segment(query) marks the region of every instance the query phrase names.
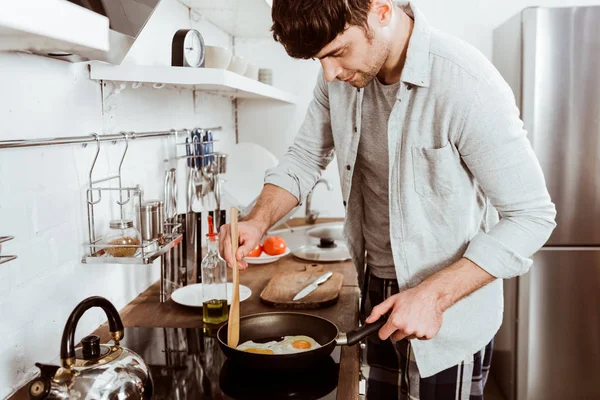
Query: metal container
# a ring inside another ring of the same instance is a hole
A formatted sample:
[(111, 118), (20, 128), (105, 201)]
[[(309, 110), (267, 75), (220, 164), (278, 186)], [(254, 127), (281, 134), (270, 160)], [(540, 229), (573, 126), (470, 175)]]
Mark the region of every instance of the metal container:
[(164, 218), (164, 205), (162, 201), (158, 200), (149, 200), (136, 207), (137, 211), (136, 214), (138, 219), (137, 224), (139, 230), (144, 241), (149, 241), (160, 238), (163, 234)]

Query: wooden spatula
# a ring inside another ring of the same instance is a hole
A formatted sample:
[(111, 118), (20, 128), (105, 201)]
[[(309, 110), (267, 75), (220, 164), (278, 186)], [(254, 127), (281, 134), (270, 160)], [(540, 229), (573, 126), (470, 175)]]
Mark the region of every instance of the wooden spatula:
[(232, 207), (230, 211), (231, 243), (231, 247), (234, 265), (233, 268), (233, 290), (231, 303), (229, 311), (228, 330), (228, 346), (233, 348), (237, 347), (239, 343), (240, 315), (239, 280), (239, 270), (236, 255), (238, 248), (238, 208)]

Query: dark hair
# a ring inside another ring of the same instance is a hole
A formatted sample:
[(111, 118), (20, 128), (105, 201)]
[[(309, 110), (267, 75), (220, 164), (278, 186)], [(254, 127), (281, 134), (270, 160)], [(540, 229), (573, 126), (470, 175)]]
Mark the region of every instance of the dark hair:
[(366, 33), (368, 29), (367, 20), (371, 0), (274, 0), (272, 7), (272, 17), (273, 21), (272, 30), (274, 39), (282, 44), (289, 55), (295, 58), (307, 59), (315, 57), (326, 45), (332, 41), (349, 26), (355, 25), (363, 28)]

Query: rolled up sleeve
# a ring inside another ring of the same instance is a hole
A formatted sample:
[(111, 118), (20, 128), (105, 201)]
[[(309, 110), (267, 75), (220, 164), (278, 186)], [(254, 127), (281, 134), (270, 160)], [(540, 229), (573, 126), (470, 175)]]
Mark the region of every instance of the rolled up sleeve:
[(500, 221), (487, 232), (481, 232), (472, 238), (463, 257), (471, 260), (492, 275), (499, 278), (509, 278), (526, 273), (532, 264), (531, 256), (543, 246), (556, 226), (555, 220), (556, 210), (548, 192), (541, 167), (528, 139), (511, 91), (507, 84), (497, 79), (492, 82), (480, 82), (472, 87), (472, 101), (465, 118), (463, 129), (456, 143), (463, 160), (500, 216)]
[(280, 187), (291, 193), (301, 202), (308, 194), (334, 156), (334, 144), (331, 130), (330, 113), (327, 84), (321, 69), (314, 91), (314, 97), (308, 108), (306, 116), (293, 143), (281, 160), (278, 166), (267, 171), (264, 179), (265, 184), (272, 184)]

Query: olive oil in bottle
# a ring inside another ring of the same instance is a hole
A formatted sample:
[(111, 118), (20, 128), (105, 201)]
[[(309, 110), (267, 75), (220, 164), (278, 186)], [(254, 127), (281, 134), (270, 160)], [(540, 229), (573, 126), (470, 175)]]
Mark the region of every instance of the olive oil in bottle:
[(211, 299), (213, 300), (203, 301), (203, 322), (211, 324), (220, 324), (228, 319), (228, 309), (227, 300)]
[(228, 317), (227, 292), (227, 269), (225, 261), (220, 257), (218, 249), (218, 239), (217, 235), (214, 231), (214, 227), (212, 217), (208, 216), (208, 223), (209, 227), (207, 237), (207, 242), (208, 252), (202, 261), (201, 266), (203, 305), (203, 322), (209, 324), (219, 324), (227, 321)]

